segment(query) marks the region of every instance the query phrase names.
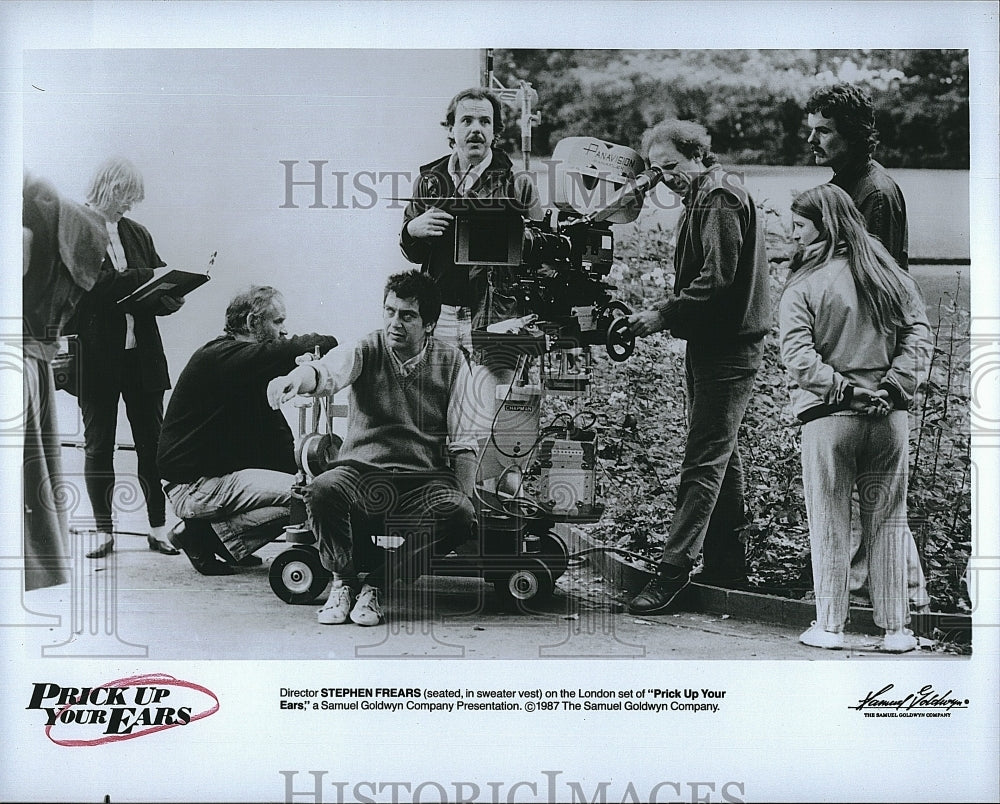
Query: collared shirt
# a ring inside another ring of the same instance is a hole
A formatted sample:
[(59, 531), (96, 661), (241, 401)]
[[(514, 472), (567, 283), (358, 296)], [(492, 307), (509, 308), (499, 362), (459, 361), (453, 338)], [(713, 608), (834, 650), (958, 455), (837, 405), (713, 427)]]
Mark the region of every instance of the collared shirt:
[[(316, 387), (312, 395), (333, 395), (353, 384), (361, 374), (364, 365), (361, 344), (357, 343), (352, 350), (331, 350), (321, 360), (307, 363), (316, 370)], [(472, 391), (472, 375), (467, 363), (463, 361), (450, 398), (447, 412), (448, 434), (448, 450), (452, 453), (478, 450), (478, 441), (475, 434), (465, 400)], [(404, 378), (418, 366), (426, 351), (426, 344), (415, 356), (402, 362), (392, 349), (388, 349), (394, 363)]]
[(477, 164), (470, 166), (464, 173), (460, 172), (457, 152), (453, 151), (448, 163), (448, 170), (456, 188), (456, 195), (468, 195), (483, 174), (492, 164), (493, 154), (491, 148), (484, 159)]
[[(118, 223), (107, 221), (106, 226), (109, 236), (109, 243), (107, 252), (115, 269), (120, 273), (127, 269), (127, 261), (124, 248), (118, 230)], [(125, 350), (131, 350), (137, 346), (134, 328), (135, 324), (132, 314), (125, 313), (126, 325)]]
[(394, 363), (399, 371), (401, 376), (405, 378), (415, 369), (426, 352), (426, 341), (423, 347), (413, 356), (404, 361), (398, 356), (394, 350), (388, 349)]

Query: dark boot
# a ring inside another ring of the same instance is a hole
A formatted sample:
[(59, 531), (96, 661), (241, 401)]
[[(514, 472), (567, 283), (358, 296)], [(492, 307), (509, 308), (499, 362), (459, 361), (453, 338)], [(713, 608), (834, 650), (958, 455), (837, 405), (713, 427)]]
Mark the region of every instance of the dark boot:
[(168, 539), (173, 546), (184, 552), (197, 572), (205, 576), (235, 575), (235, 568), (217, 559), (215, 555), (219, 540), (210, 524), (204, 520), (190, 519), (179, 522), (168, 534)]
[(629, 612), (633, 614), (646, 615), (654, 615), (666, 613), (670, 613), (679, 609), (678, 603), (682, 591), (690, 585), (690, 572), (682, 567), (666, 564), (661, 564), (658, 569), (656, 575), (648, 582), (646, 586), (629, 604)]

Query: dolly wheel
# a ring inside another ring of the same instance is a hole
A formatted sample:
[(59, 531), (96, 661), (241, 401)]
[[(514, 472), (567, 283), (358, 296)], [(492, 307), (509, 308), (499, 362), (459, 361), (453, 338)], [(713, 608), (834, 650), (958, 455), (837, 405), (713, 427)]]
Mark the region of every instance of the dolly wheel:
[(547, 533), (540, 536), (539, 550), (540, 556), (550, 571), (555, 582), (566, 572), (568, 565), (568, 553), (562, 540), (553, 533)]
[(318, 552), (314, 547), (293, 547), (278, 555), (272, 562), (269, 573), (269, 582), (274, 593), (285, 602), (291, 604), (308, 604), (315, 600), (323, 591), (330, 581), (332, 576), (321, 564)]
[(519, 569), (492, 582), (502, 608), (509, 610), (523, 609), (525, 603), (545, 600), (553, 593), (555, 584), (552, 574), (543, 561), (537, 560), (531, 562), (531, 566)]

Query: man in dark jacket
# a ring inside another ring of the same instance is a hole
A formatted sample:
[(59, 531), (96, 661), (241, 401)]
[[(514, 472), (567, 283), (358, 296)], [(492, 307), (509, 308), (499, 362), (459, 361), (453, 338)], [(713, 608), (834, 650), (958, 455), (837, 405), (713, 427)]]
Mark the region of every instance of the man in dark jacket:
[(504, 126), (502, 105), (496, 95), (486, 88), (474, 87), (458, 92), (449, 104), (443, 124), (448, 130), (451, 153), (421, 167), (414, 189), (414, 199), (406, 206), (400, 238), (401, 250), (408, 261), (418, 264), (437, 281), (442, 299), (442, 312), (434, 337), (471, 351), (471, 330), (525, 313), (516, 309), (510, 289), (512, 268), (500, 266), (456, 266), (454, 256), (455, 212), (477, 209), (477, 200), (513, 199), (511, 208), (533, 219), (541, 219), (542, 213), (534, 184), (527, 174), (514, 172), (510, 157), (494, 147)]
[(746, 583), (745, 554), (739, 531), (745, 524), (742, 467), (737, 436), (763, 354), (763, 339), (772, 322), (763, 223), (754, 202), (737, 177), (716, 166), (707, 130), (692, 121), (666, 120), (645, 133), (642, 146), (650, 161), (666, 169), (668, 186), (682, 197), (685, 208), (679, 222), (674, 260), (675, 280), (673, 296), (652, 309), (629, 316), (629, 331), (638, 338), (666, 329), (675, 337), (686, 340), (686, 378), (689, 412), (689, 427), (675, 511), (656, 575), (630, 605), (630, 612), (643, 615), (666, 613), (676, 606), (678, 594), (689, 584), (691, 570), (704, 547), (703, 581), (735, 587)]
[[(321, 355), (338, 345), (334, 337), (314, 334), (286, 337), (284, 299), (272, 286), (254, 286), (234, 297), (227, 308), (225, 333), (196, 351), (181, 374), (168, 406), (159, 443), (158, 462), (167, 496), (182, 522), (169, 533), (172, 543), (183, 549), (198, 572), (206, 575), (233, 574), (232, 563), (261, 563), (250, 556), (278, 536), (287, 522), (296, 469), (293, 436), (282, 413), (269, 407), (265, 388), (272, 379), (293, 370), (297, 358), (318, 348)], [(214, 558), (217, 552), (227, 564)]]
[(867, 231), (878, 237), (903, 270), (908, 270), (908, 231), (904, 196), (896, 183), (873, 157), (878, 141), (872, 100), (864, 90), (853, 84), (842, 83), (817, 89), (806, 103), (807, 121), (810, 132), (808, 139), (816, 164), (831, 167), (835, 173), (830, 182), (847, 191), (865, 219)]

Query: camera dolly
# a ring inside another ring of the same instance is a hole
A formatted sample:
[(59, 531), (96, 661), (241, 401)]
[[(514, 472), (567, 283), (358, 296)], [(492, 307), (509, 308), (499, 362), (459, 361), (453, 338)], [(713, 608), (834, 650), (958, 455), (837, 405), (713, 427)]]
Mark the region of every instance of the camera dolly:
[[(458, 546), (446, 556), (430, 556), (422, 570), (429, 575), (479, 577), (492, 585), (503, 609), (514, 609), (529, 602), (540, 602), (549, 597), (570, 563), (567, 547), (555, 530), (556, 523), (567, 519), (564, 511), (547, 515), (510, 484), (511, 470), (506, 471), (507, 484), (477, 485), (474, 501), (478, 537)], [(321, 562), (315, 534), (308, 520), (305, 498), (311, 480), (334, 465), (342, 439), (333, 431), (333, 419), (346, 416), (346, 405), (332, 405), (328, 399), (301, 397), (296, 401), (299, 408), (299, 429), (294, 450), (298, 471), (293, 489), (290, 518), (283, 537), (289, 547), (274, 558), (269, 569), (269, 585), (276, 596), (288, 604), (311, 604), (327, 587), (332, 577)], [(404, 524), (388, 526), (385, 533), (356, 532), (354, 559), (359, 574), (371, 572), (412, 534)], [(487, 445), (480, 457), (489, 457), (496, 448)], [(308, 409), (312, 409), (312, 429), (307, 428)]]

